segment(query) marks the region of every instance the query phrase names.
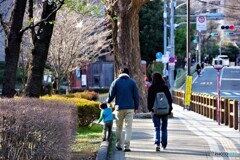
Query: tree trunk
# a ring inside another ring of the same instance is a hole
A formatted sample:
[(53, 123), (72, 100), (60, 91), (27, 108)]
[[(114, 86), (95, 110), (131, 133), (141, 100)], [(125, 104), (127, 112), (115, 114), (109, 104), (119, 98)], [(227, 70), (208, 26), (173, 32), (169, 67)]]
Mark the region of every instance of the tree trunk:
[(140, 53), (139, 34), (139, 14), (138, 16), (141, 6), (143, 5), (143, 1), (139, 0), (135, 0), (129, 1), (120, 0), (119, 6), (118, 23), (118, 52), (115, 53), (115, 72), (118, 71), (124, 66), (128, 67), (130, 71), (130, 76), (136, 81), (139, 91), (140, 101), (139, 112), (147, 112), (148, 110), (147, 108), (146, 89), (144, 85), (144, 75), (141, 69), (141, 57)]
[(18, 61), (19, 57), (20, 47), (22, 39), (22, 35), (20, 32), (21, 28), (22, 30), (23, 20), (24, 14), (26, 6), (26, 0), (16, 0), (14, 6), (12, 20), (11, 25), (10, 32), (8, 36), (8, 39), (5, 50), (5, 65), (3, 79), (3, 96), (6, 97), (12, 98), (13, 97), (15, 93), (15, 89), (16, 75)]
[[(25, 95), (29, 97), (39, 97), (41, 93), (41, 88), (44, 70), (44, 67), (47, 59), (49, 47), (54, 26), (52, 22), (54, 21), (56, 16), (56, 12), (54, 12), (45, 23), (41, 23), (36, 36), (36, 40), (34, 42), (34, 48), (32, 51), (32, 61), (29, 68), (29, 72), (28, 77), (26, 91)], [(43, 4), (43, 10), (41, 19), (44, 19), (53, 12), (56, 8), (54, 3), (50, 5), (49, 6), (48, 1), (44, 1)]]

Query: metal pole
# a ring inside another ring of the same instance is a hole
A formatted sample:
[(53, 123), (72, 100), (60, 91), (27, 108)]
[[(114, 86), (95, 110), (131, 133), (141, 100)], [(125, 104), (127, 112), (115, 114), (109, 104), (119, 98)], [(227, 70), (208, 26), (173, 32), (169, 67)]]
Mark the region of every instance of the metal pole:
[(187, 48), (186, 52), (187, 62), (187, 75), (190, 75), (190, 51), (189, 53), (190, 47), (190, 0), (187, 0), (187, 34), (186, 41), (187, 39), (187, 44), (186, 48)]
[[(164, 55), (166, 55), (167, 47), (167, 0), (164, 0), (164, 11), (163, 15), (164, 21)], [(163, 75), (166, 75), (166, 63), (164, 63)]]
[(217, 75), (217, 89), (218, 95), (217, 102), (218, 100), (217, 105), (217, 115), (218, 125), (220, 125), (220, 106), (221, 108), (220, 99), (220, 70), (218, 70)]
[[(175, 2), (175, 0), (171, 0), (170, 6), (171, 8), (170, 25), (170, 35), (171, 51), (170, 56), (174, 56), (175, 55), (174, 51), (175, 53), (175, 47), (174, 49), (175, 44), (174, 29), (175, 31), (174, 18)], [(174, 86), (174, 71), (175, 65), (171, 66), (169, 64), (169, 81), (171, 88), (171, 92)]]
[(220, 46), (219, 51), (221, 56), (222, 51), (221, 47), (222, 49), (222, 41), (220, 37)]
[(199, 31), (199, 51), (198, 58), (198, 62), (201, 66), (201, 44), (202, 46), (201, 41), (201, 31)]

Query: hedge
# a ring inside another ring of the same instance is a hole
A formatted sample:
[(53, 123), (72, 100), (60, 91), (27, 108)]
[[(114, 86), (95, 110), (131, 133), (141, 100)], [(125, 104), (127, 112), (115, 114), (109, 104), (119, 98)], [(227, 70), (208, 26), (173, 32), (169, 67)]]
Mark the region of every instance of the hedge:
[(85, 127), (90, 125), (94, 120), (98, 119), (99, 115), (100, 115), (99, 102), (87, 100), (87, 99), (73, 97), (69, 97), (57, 95), (52, 95), (54, 96), (45, 96), (41, 98), (44, 99), (52, 99), (57, 100), (74, 103), (76, 105), (78, 113), (78, 126), (81, 127)]
[(3, 119), (0, 123), (1, 143), (3, 159), (7, 159), (11, 160), (18, 159), (30, 160), (32, 159), (36, 160), (49, 159), (70, 160), (70, 148), (74, 133), (75, 132), (77, 115), (76, 114), (76, 108), (73, 104), (64, 102), (49, 100), (34, 99), (26, 98), (16, 98), (14, 99), (4, 99), (0, 100), (0, 104), (1, 108), (0, 112)]

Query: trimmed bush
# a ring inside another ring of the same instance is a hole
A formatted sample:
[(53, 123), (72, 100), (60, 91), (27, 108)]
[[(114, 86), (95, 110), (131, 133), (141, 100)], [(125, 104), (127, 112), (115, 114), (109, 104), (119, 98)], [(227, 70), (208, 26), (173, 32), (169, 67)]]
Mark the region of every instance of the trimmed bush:
[(70, 160), (70, 146), (72, 142), (75, 129), (76, 125), (76, 106), (70, 103), (37, 99), (20, 98), (18, 99), (4, 99), (0, 101), (1, 111), (1, 116), (3, 117), (3, 121), (1, 121), (0, 128), (2, 138), (1, 139), (2, 151), (3, 159), (21, 159), (28, 160), (32, 159), (37, 160), (47, 159)]
[(78, 115), (78, 126), (81, 127), (86, 127), (90, 125), (94, 120), (98, 119), (100, 114), (99, 103), (95, 102), (93, 103), (77, 103)]
[(85, 91), (83, 92), (78, 92), (74, 93), (74, 96), (78, 98), (82, 98), (95, 101), (98, 99), (98, 93), (97, 93), (93, 91)]
[(54, 95), (52, 96), (45, 96), (41, 98), (46, 99), (53, 99), (67, 102), (71, 102), (75, 104), (77, 106), (78, 120), (78, 126), (81, 127), (85, 127), (90, 125), (94, 120), (98, 119), (99, 115), (100, 115), (99, 102), (87, 100), (87, 99), (72, 97), (74, 98), (57, 95)]

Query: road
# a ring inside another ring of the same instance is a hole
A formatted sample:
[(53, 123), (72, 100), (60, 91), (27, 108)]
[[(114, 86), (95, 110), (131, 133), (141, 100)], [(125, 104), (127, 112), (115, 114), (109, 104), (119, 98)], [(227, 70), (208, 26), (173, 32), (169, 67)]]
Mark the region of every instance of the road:
[[(220, 74), (221, 80), (221, 97), (226, 97), (228, 98), (240, 100), (240, 67), (225, 67), (221, 70)], [(217, 72), (213, 67), (209, 66), (210, 67), (205, 67), (203, 71), (200, 76), (201, 77), (196, 77), (193, 79), (192, 90), (194, 92), (199, 92), (208, 94), (217, 95)]]

